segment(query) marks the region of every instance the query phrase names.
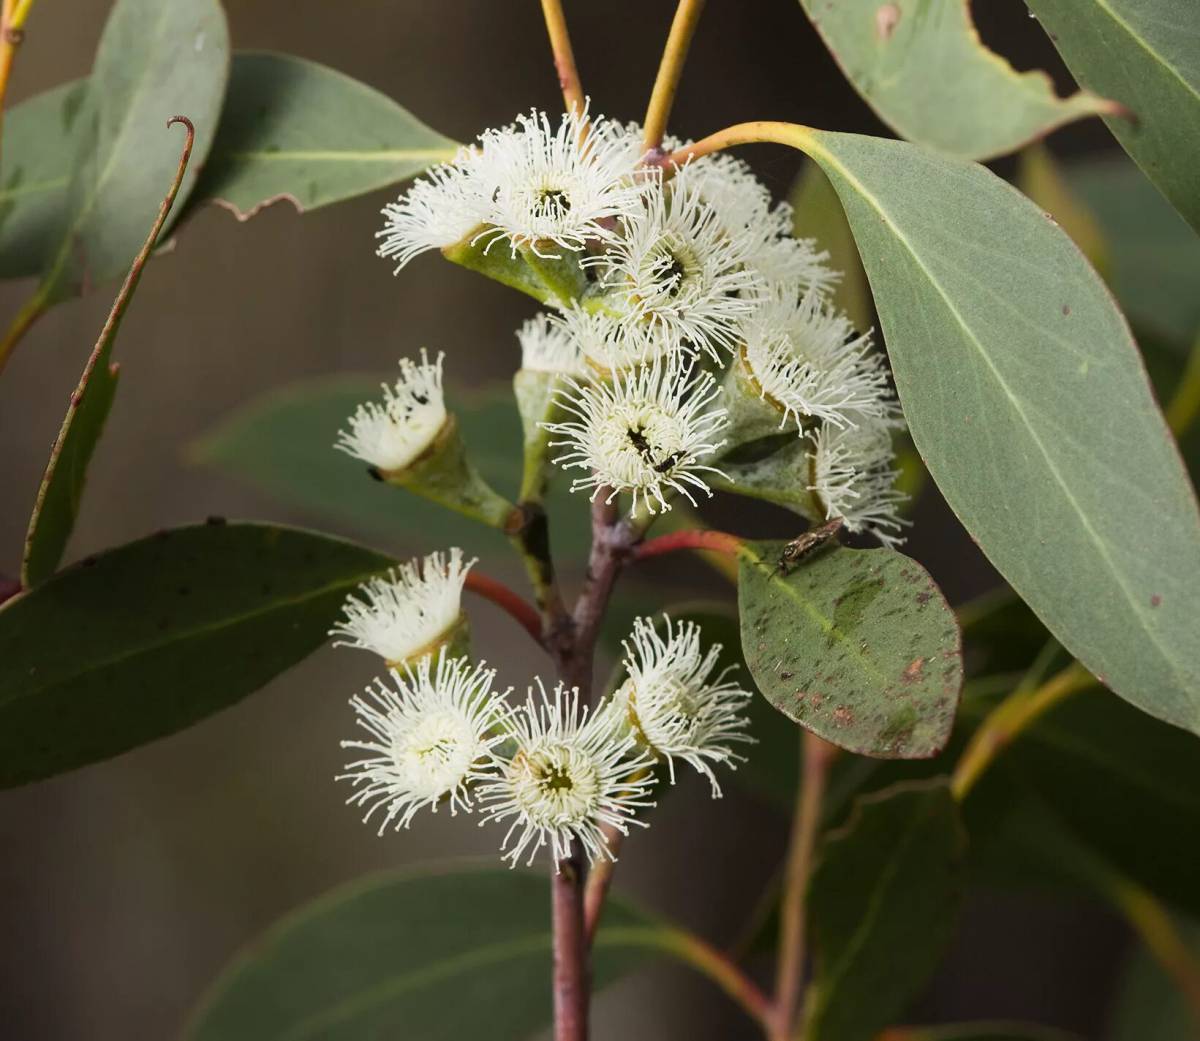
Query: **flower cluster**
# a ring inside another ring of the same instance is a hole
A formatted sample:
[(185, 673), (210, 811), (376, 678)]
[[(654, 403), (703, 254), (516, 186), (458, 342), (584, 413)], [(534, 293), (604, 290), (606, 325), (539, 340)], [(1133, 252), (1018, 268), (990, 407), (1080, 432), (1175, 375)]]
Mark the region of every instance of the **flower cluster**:
[[(576, 840), (590, 860), (613, 856), (608, 837), (645, 824), (636, 814), (650, 806), (657, 764), (666, 763), (673, 784), (676, 758), (708, 777), (715, 796), (719, 791), (712, 765), (736, 763), (732, 745), (749, 740), (743, 708), (750, 695), (716, 669), (721, 645), (701, 651), (699, 627), (665, 619), (659, 629), (648, 618), (637, 618), (623, 664), (628, 679), (592, 710), (581, 703), (577, 690), (559, 684), (551, 691), (537, 678), (523, 703), (513, 707), (496, 684), (496, 671), (454, 652), (449, 635), (461, 614), (462, 554), (455, 548), (447, 557), (436, 553), (365, 584), (346, 604), (347, 620), (333, 631), (340, 637), (354, 629), (353, 646), (368, 648), (397, 666), (350, 701), (366, 738), (342, 743), (362, 754), (340, 776), (355, 786), (348, 801), (365, 809), (364, 821), (378, 820), (378, 830), (407, 827), (420, 809), (480, 812), (483, 821), (508, 825), (500, 845), (508, 861), (530, 860), (545, 846), (557, 862), (567, 855)], [(417, 640), (438, 649), (413, 656)], [(428, 631), (434, 619), (449, 620), (441, 633)]]
[[(665, 168), (642, 165), (639, 129), (584, 112), (553, 120), (536, 111), (483, 135), (448, 164), (434, 168), (387, 208), (378, 252), (401, 267), (424, 250), (468, 246), (487, 252), (498, 246), (544, 272), (548, 262), (576, 266), (586, 287), (570, 302), (548, 288), (540, 297), (554, 309), (532, 320), (519, 333), (524, 367), (561, 373), (560, 415), (545, 421), (562, 466), (586, 471), (571, 487), (611, 498), (627, 493), (636, 509), (654, 513), (669, 509), (676, 494), (693, 502), (721, 472), (721, 456), (772, 429), (794, 429), (805, 445), (805, 466), (796, 481), (814, 521), (842, 517), (849, 532), (871, 532), (886, 543), (898, 542), (900, 497), (893, 489), (892, 436), (903, 425), (885, 365), (868, 332), (859, 332), (831, 300), (840, 276), (812, 241), (793, 237), (791, 208), (777, 203), (744, 162), (727, 155), (705, 156)], [(398, 385), (383, 408), (369, 405), (342, 446), (384, 469), (367, 451), (383, 424), (409, 397)], [(393, 452), (376, 447), (376, 459), (403, 457), (408, 444), (397, 437)]]

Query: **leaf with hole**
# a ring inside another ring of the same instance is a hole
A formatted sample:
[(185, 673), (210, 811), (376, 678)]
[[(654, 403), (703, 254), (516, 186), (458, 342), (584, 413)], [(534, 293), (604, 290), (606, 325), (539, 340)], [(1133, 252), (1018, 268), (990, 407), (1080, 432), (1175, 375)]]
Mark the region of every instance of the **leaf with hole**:
[(806, 1037), (814, 1041), (868, 1041), (900, 1015), (933, 973), (953, 932), (965, 887), (966, 839), (955, 802), (944, 780), (898, 785), (859, 800), (845, 825), (826, 839), (809, 887), (810, 926), (816, 953), (815, 972), (806, 1001)]
[(952, 729), (962, 678), (961, 643), (956, 619), (935, 583), (918, 563), (892, 550), (827, 549), (785, 571), (778, 566), (785, 542), (745, 543), (740, 560), (738, 600), (743, 654), (758, 688), (775, 708), (824, 739), (858, 754), (889, 758), (925, 758), (938, 753)]
[(981, 159), (1007, 154), (1071, 121), (1120, 109), (1113, 103), (1084, 90), (1065, 98), (1058, 97), (1046, 72), (1017, 72), (1009, 63), (983, 45), (972, 22), (967, 0), (800, 0), (804, 8), (850, 82), (884, 122), (902, 136), (954, 156)]
[(227, 207), (242, 221), (271, 203), (285, 198), (302, 212), (353, 197), (409, 179), (431, 165), (451, 159), (460, 146), (431, 129), (385, 95), (344, 74), (319, 63), (290, 55), (261, 52), (239, 52), (234, 56), (226, 105), (209, 157), (190, 201), (193, 207), (212, 201)]
[(388, 558), (350, 543), (301, 530), (262, 525), (214, 523), (162, 532), (89, 558), (0, 606), (0, 787), (21, 784), (100, 760), (186, 727), (240, 700), (321, 646), (345, 596), (357, 584), (392, 563)]
[(864, 258), (900, 397), (914, 441), (946, 500), (986, 555), (1065, 647), (1114, 690), (1142, 709), (1170, 723), (1200, 731), (1200, 518), (1192, 489), (1149, 386), (1129, 329), (1101, 281), (1066, 235), (1030, 202), (985, 169), (900, 142), (792, 128), (791, 139), (821, 162), (841, 197)]

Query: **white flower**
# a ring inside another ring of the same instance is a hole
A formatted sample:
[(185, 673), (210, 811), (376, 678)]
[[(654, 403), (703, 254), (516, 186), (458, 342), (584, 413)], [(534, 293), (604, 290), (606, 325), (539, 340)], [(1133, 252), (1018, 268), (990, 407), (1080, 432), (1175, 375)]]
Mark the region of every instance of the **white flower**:
[(387, 204), (381, 212), (386, 219), (384, 226), (375, 236), (383, 241), (377, 249), (377, 256), (394, 259), (396, 274), (413, 258), (423, 252), (453, 245), (478, 228), (487, 215), (487, 198), (476, 175), (476, 153), (469, 149), (462, 149), (451, 164), (442, 164), (432, 168), (393, 203)]
[(349, 419), (349, 431), (339, 431), (335, 447), (368, 463), (384, 473), (402, 470), (428, 449), (446, 424), (447, 418), (442, 383), (442, 352), (432, 364), (423, 348), (419, 365), (408, 358), (400, 359), (401, 376), (393, 387), (383, 383), (384, 403), (371, 402), (361, 405)]
[(503, 725), (510, 712), (501, 695), (492, 689), (496, 671), (460, 658), (452, 658), (441, 652), (434, 672), (429, 654), (403, 672), (391, 671), (394, 687), (381, 678), (351, 700), (359, 725), (370, 735), (368, 740), (342, 741), (342, 747), (366, 751), (369, 757), (350, 763), (338, 780), (349, 779), (357, 790), (346, 802), (365, 807), (364, 823), (381, 810), (380, 835), (394, 822), (395, 828), (408, 827), (416, 812), (427, 805), (435, 813), (440, 803), (447, 800), (451, 814), (472, 809), (469, 787), (494, 775), (494, 747), (506, 739)]
[(579, 344), (564, 325), (549, 314), (541, 313), (527, 320), (516, 333), (521, 350), (521, 370), (586, 377), (588, 370)]
[(827, 297), (841, 280), (842, 273), (828, 267), (829, 252), (819, 251), (815, 239), (799, 239), (787, 236), (764, 238), (753, 250), (746, 263), (779, 292), (785, 291), (799, 297), (811, 291), (821, 297)]
[(862, 417), (856, 425), (840, 428), (825, 424), (815, 434), (810, 490), (817, 494), (827, 518), (842, 517), (850, 532), (871, 532), (886, 546), (895, 546), (904, 541), (900, 533), (906, 522), (899, 517), (898, 510), (907, 497), (893, 487), (898, 473), (894, 467), (891, 429), (896, 422)]
[(762, 396), (782, 412), (781, 427), (791, 418), (801, 430), (805, 419), (819, 419), (838, 427), (852, 423), (856, 415), (883, 417), (892, 409), (888, 378), (881, 356), (873, 350), (870, 333), (859, 335), (845, 316), (826, 303), (815, 288), (797, 300), (786, 294), (775, 297), (745, 324), (742, 360)]
[(548, 845), (556, 863), (569, 855), (572, 839), (578, 839), (590, 861), (613, 857), (604, 839), (604, 826), (627, 834), (629, 824), (646, 824), (633, 818), (638, 809), (652, 805), (645, 797), (652, 787), (652, 760), (638, 749), (632, 737), (620, 731), (617, 718), (605, 706), (592, 713), (580, 703), (577, 689), (566, 690), (560, 682), (549, 696), (540, 680), (538, 700), (530, 687), (527, 701), (513, 717), (510, 732), (516, 746), (512, 757), (501, 764), (498, 776), (480, 786), (478, 795), (485, 822), (512, 820), (502, 844), (506, 858), (515, 865), (528, 849), (530, 863), (541, 847)]
[(690, 167), (684, 167), (669, 181), (652, 178), (642, 213), (625, 220), (622, 236), (610, 244), (607, 254), (588, 260), (601, 268), (600, 284), (623, 296), (630, 320), (641, 321), (671, 344), (680, 344), (707, 351), (719, 363), (718, 347), (733, 348), (737, 342), (740, 322), (755, 310), (757, 300), (766, 289), (765, 281), (747, 265), (757, 235), (744, 230), (735, 234), (694, 187)]
[(636, 618), (631, 643), (624, 641), (627, 678), (614, 695), (614, 706), (622, 713), (635, 737), (655, 754), (667, 760), (672, 784), (675, 780), (674, 758), (682, 759), (708, 778), (715, 798), (721, 793), (711, 764), (743, 759), (730, 748), (732, 742), (750, 742), (754, 740), (744, 732), (750, 720), (742, 714), (752, 694), (726, 679), (733, 667), (712, 676), (720, 657), (721, 644), (713, 645), (705, 654), (700, 651), (700, 627), (693, 623), (674, 623), (664, 614), (664, 631), (660, 633), (649, 618)]
[(447, 556), (439, 552), (405, 563), (381, 576), (372, 578), (359, 586), (358, 596), (351, 594), (343, 604), (344, 620), (335, 625), (328, 635), (342, 637), (333, 644), (364, 649), (379, 655), (391, 665), (397, 665), (428, 653), (446, 641), (461, 621), (461, 595), (467, 573), (476, 560), (464, 563), (461, 549), (452, 548)]
[(603, 373), (630, 368), (667, 354), (681, 345), (646, 324), (600, 311), (590, 312), (577, 306), (552, 319), (594, 370)]
[(476, 176), (488, 199), (485, 221), (490, 227), (475, 237), (489, 248), (497, 241), (507, 241), (514, 256), (521, 247), (529, 247), (540, 257), (557, 257), (554, 247), (579, 252), (589, 240), (612, 238), (614, 220), (632, 215), (639, 207), (645, 179), (634, 175), (637, 158), (620, 128), (600, 116), (590, 117), (587, 112), (564, 114), (555, 129), (546, 113), (533, 111), (519, 116), (511, 126), (483, 132), (475, 164)]
[(565, 468), (585, 468), (589, 474), (572, 482), (572, 490), (592, 488), (592, 499), (607, 487), (609, 502), (621, 491), (631, 492), (635, 512), (640, 498), (649, 512), (671, 509), (666, 495), (673, 490), (686, 496), (694, 504), (692, 488), (711, 494), (699, 473), (721, 471), (700, 462), (725, 444), (713, 440), (727, 423), (726, 409), (705, 410), (719, 392), (713, 376), (703, 371), (693, 377), (694, 359), (676, 354), (633, 370), (615, 372), (610, 382), (584, 385), (574, 380), (557, 395), (561, 407), (577, 418), (565, 423), (543, 424), (544, 428), (564, 438), (549, 444), (570, 449), (554, 460)]
[(775, 206), (769, 189), (758, 179), (745, 161), (728, 153), (717, 153), (690, 161), (686, 167), (694, 188), (717, 213), (722, 224), (733, 235), (749, 229), (756, 233), (775, 236), (789, 234), (791, 230), (791, 209), (785, 205)]

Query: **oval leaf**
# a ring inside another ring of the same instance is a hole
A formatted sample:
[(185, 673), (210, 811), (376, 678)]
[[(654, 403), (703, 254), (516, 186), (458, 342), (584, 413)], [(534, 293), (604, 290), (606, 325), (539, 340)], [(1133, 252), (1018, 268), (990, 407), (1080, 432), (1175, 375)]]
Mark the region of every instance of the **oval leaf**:
[(355, 584), (392, 563), (389, 559), (359, 546), (300, 530), (261, 525), (217, 523), (166, 531), (88, 559), (0, 607), (0, 787), (21, 784), (96, 761), (181, 729), (241, 699), (322, 645), (342, 599)]
[(38, 275), (51, 258), (66, 201), (79, 116), (87, 90), (87, 79), (80, 79), (59, 86), (20, 103), (5, 113), (0, 151), (0, 278), (19, 278)]
[(867, 267), (899, 393), (915, 444), (948, 503), (991, 561), (1067, 649), (1107, 685), (1154, 716), (1200, 732), (1200, 515), (1180, 459), (1163, 421), (1127, 326), (1104, 286), (1066, 235), (1026, 199), (982, 167), (942, 157), (907, 143), (805, 130), (799, 143), (822, 164), (840, 194)]
[[(375, 875), (332, 892), (281, 920), (222, 973), (183, 1033), (189, 1041), (260, 1041), (314, 1039), (346, 1041), (388, 1037), (453, 1041), (472, 1037), (506, 1039), (526, 1038), (550, 1021), (550, 913), (547, 878), (518, 870), (462, 867), (442, 870), (429, 868)], [(653, 932), (645, 918), (610, 897), (594, 948), (593, 967), (599, 986), (635, 967), (634, 944), (624, 935)]]
[(1002, 58), (984, 47), (972, 22), (967, 0), (838, 0), (800, 0), (848, 79), (881, 119), (902, 136), (955, 156), (980, 159), (1006, 154), (1072, 120), (1120, 109), (1109, 102), (1086, 92), (1059, 99), (1048, 75), (1042, 72), (1017, 72)]
[(915, 561), (888, 549), (823, 551), (784, 574), (777, 565), (784, 542), (746, 543), (739, 571), (739, 609), (743, 655), (762, 694), (781, 712), (833, 744), (860, 754), (888, 758), (926, 758), (939, 752), (951, 733), (962, 677), (960, 633), (954, 615), (928, 573)]
[(115, 279), (126, 271), (154, 217), (163, 187), (174, 173), (176, 156), (159, 145), (162, 127), (173, 115), (187, 115), (197, 128), (192, 167), (179, 194), (186, 198), (211, 145), (222, 103), (229, 67), (229, 39), (224, 14), (217, 0), (189, 0), (185, 3), (159, 0), (117, 0), (102, 34), (78, 126), (65, 217), (58, 225), (56, 246), (42, 274), (34, 305), (40, 310), (82, 291), (86, 286)]
[(859, 800), (845, 826), (828, 837), (809, 887), (810, 926), (816, 948), (816, 971), (806, 1003), (807, 1027), (804, 1036), (812, 1041), (868, 1041), (901, 1014), (931, 975), (953, 933), (964, 889), (966, 841), (955, 802), (944, 780), (899, 785)]
[(1200, 228), (1200, 33), (1197, 29), (1197, 11), (1193, 0), (1028, 0), (1028, 6), (1043, 24), (1073, 74), (1082, 84), (1126, 105), (1135, 119), (1107, 119), (1109, 128), (1150, 179), (1198, 232)]
[(459, 145), (420, 122), (387, 96), (339, 72), (315, 62), (284, 54), (245, 52), (234, 56), (227, 103), (210, 157), (193, 194), (193, 205), (211, 201), (227, 207), (243, 221), (274, 201), (286, 199), (302, 212), (408, 179), (434, 163), (451, 159)]

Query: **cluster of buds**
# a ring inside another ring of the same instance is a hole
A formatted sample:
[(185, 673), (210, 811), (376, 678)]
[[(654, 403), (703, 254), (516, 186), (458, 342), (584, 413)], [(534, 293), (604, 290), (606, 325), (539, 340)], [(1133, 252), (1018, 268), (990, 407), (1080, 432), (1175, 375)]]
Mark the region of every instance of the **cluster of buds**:
[(512, 864), (546, 846), (557, 862), (577, 839), (590, 860), (613, 856), (608, 836), (646, 823), (636, 815), (648, 807), (660, 765), (674, 782), (676, 760), (692, 765), (710, 780), (714, 796), (720, 793), (712, 766), (736, 763), (735, 745), (749, 740), (743, 711), (750, 696), (717, 667), (720, 644), (701, 652), (698, 626), (665, 619), (658, 629), (649, 618), (637, 619), (624, 661), (626, 678), (613, 695), (591, 708), (582, 704), (577, 690), (559, 683), (551, 691), (537, 678), (523, 703), (514, 706), (496, 683), (496, 671), (468, 659), (461, 593), (471, 565), (456, 548), (447, 555), (435, 553), (366, 583), (344, 604), (344, 619), (331, 631), (341, 644), (369, 650), (384, 659), (391, 671), (351, 701), (366, 738), (342, 743), (362, 754), (341, 775), (356, 787), (349, 801), (365, 808), (365, 820), (379, 819), (379, 831), (408, 826), (420, 809), (480, 812), (482, 821), (508, 824), (501, 845)]

